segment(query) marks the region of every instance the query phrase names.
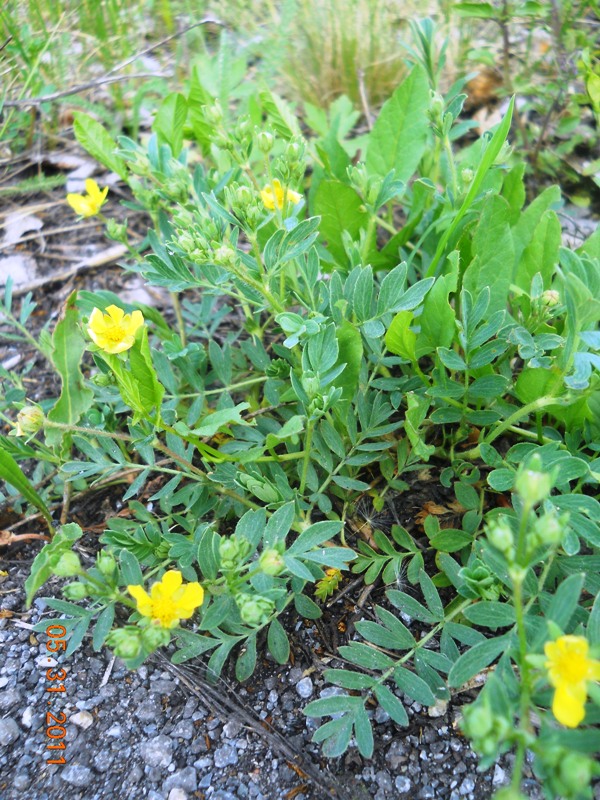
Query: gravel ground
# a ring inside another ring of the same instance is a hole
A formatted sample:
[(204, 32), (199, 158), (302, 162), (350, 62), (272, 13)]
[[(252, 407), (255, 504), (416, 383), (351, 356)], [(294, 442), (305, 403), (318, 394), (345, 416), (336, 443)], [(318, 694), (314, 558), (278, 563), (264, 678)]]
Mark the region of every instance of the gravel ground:
[[(456, 728), (460, 707), (452, 702), (447, 709), (428, 710), (413, 702), (408, 711), (411, 723), (408, 729), (398, 728), (381, 709), (374, 710), (376, 745), (374, 760), (366, 762), (352, 746), (345, 756), (332, 762), (322, 758), (318, 746), (309, 742), (317, 723), (300, 713), (309, 700), (341, 691), (323, 683), (318, 667), (322, 659), (314, 653), (317, 632), (311, 623), (296, 620), (295, 664), (282, 667), (264, 659), (257, 674), (242, 687), (222, 681), (214, 687), (203, 680), (201, 665), (174, 667), (163, 655), (132, 673), (106, 650), (95, 654), (89, 640), (72, 656), (48, 660), (45, 635), (32, 633), (31, 626), (42, 620), (53, 622), (59, 617), (38, 598), (29, 612), (24, 611), (23, 585), (30, 559), (0, 564), (9, 573), (0, 586), (0, 646), (2, 654), (0, 678), (0, 800), (209, 800), (308, 800), (331, 797), (341, 800), (443, 799), (452, 800), (484, 800), (509, 779), (510, 756), (484, 774), (476, 771), (476, 758)], [(47, 750), (46, 719), (48, 696), (47, 665), (65, 668), (65, 694), (52, 695), (52, 713), (66, 712), (65, 750)], [(524, 791), (534, 800), (541, 800), (541, 792), (533, 780), (527, 780)], [(65, 755), (66, 765), (47, 765), (46, 759)]]

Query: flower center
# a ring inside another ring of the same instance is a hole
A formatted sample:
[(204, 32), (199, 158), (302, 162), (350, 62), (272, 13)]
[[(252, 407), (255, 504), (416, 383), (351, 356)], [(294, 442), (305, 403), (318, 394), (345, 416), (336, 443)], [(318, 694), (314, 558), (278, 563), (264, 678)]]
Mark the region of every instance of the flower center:
[(114, 342), (118, 342), (122, 341), (125, 335), (123, 328), (120, 325), (116, 324), (112, 326), (107, 328), (104, 333), (107, 339)]
[(162, 627), (170, 627), (172, 622), (178, 619), (175, 607), (171, 599), (162, 599), (152, 601), (152, 618), (158, 620)]
[(586, 680), (588, 673), (588, 667), (586, 659), (572, 653), (566, 653), (561, 656), (558, 661), (556, 667), (556, 671), (560, 676), (563, 681), (572, 684), (576, 684)]

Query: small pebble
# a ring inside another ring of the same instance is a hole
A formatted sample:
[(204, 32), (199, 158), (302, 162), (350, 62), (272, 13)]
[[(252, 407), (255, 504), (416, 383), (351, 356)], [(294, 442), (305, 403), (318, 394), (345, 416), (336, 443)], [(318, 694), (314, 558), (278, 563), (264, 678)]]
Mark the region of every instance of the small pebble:
[(64, 767), (59, 773), (62, 780), (71, 785), (79, 787), (88, 787), (92, 779), (92, 773), (89, 768), (81, 765), (73, 764)]
[(19, 737), (21, 732), (17, 723), (13, 718), (4, 718), (0, 720), (0, 746), (5, 747), (16, 741)]
[(296, 684), (296, 690), (298, 694), (301, 698), (306, 699), (312, 695), (313, 691), (313, 685), (312, 681), (309, 677), (305, 677)]
[(84, 730), (88, 729), (94, 722), (94, 718), (90, 712), (86, 711), (80, 711), (70, 717), (69, 721)]

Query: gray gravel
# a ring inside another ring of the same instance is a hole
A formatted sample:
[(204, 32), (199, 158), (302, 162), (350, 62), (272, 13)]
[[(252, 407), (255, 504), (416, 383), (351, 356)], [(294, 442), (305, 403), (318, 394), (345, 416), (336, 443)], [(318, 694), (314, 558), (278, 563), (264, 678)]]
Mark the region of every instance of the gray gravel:
[[(107, 651), (94, 652), (88, 639), (72, 657), (58, 656), (57, 662), (66, 672), (66, 694), (53, 694), (52, 713), (66, 712), (66, 750), (47, 750), (46, 723), (47, 695), (45, 635), (30, 631), (39, 620), (54, 621), (59, 617), (39, 600), (25, 613), (22, 588), (28, 565), (14, 561), (0, 587), (3, 614), (0, 620), (0, 800), (210, 800), (309, 800), (336, 796), (337, 800), (394, 800), (401, 799), (484, 800), (510, 779), (510, 755), (486, 774), (476, 772), (476, 758), (456, 728), (459, 709), (451, 705), (440, 717), (427, 717), (427, 710), (414, 703), (408, 709), (411, 727), (400, 730), (381, 709), (374, 712), (376, 747), (372, 762), (362, 759), (355, 748), (336, 761), (323, 760), (319, 747), (309, 741), (318, 723), (300, 713), (307, 701), (342, 691), (324, 684), (319, 672), (320, 658), (313, 654), (316, 632), (311, 623), (297, 622), (295, 665), (282, 667), (263, 658), (261, 673), (242, 686), (221, 682), (214, 688), (203, 681), (200, 666), (175, 668), (163, 657), (131, 673)], [(51, 753), (65, 753), (66, 765), (47, 765)], [(534, 781), (529, 781), (528, 797), (540, 800), (542, 795)]]

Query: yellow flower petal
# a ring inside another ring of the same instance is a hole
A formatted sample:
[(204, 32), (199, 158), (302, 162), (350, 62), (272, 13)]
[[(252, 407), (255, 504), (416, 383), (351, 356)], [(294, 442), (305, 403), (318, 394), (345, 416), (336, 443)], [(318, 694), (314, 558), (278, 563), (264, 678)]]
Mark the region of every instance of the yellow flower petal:
[(564, 683), (558, 686), (555, 692), (552, 706), (552, 710), (555, 717), (559, 722), (567, 727), (574, 728), (578, 726), (584, 718), (585, 714), (585, 708), (586, 692), (585, 683), (571, 685)]
[(138, 610), (143, 616), (150, 616), (152, 608), (151, 599), (145, 590), (140, 585), (128, 585), (127, 589), (137, 602)]
[(152, 619), (154, 623), (164, 628), (174, 628), (180, 620), (190, 618), (203, 601), (204, 591), (198, 582), (192, 582), (183, 586), (181, 572), (177, 570), (169, 570), (163, 576), (161, 580), (153, 584), (150, 591), (150, 596), (139, 586), (129, 586), (128, 589), (138, 602), (138, 609), (139, 613)]
[(66, 199), (68, 203), (80, 217), (90, 217), (98, 214), (107, 197), (108, 187), (101, 191), (100, 190), (95, 180), (89, 178), (85, 180), (86, 195), (76, 194), (68, 194)]
[(138, 309), (131, 314), (127, 314), (119, 307), (115, 305), (110, 305), (104, 314), (99, 309), (95, 308), (89, 318), (88, 332), (93, 341), (102, 349), (109, 354), (115, 354), (123, 352), (133, 346), (137, 330), (144, 324), (144, 319), (142, 314)]

